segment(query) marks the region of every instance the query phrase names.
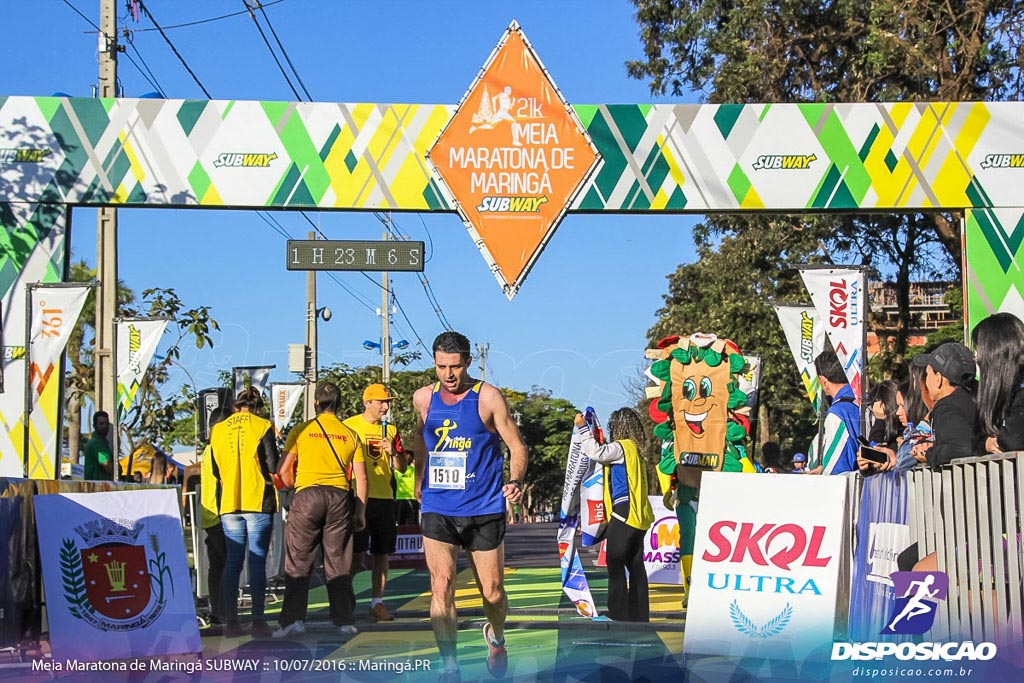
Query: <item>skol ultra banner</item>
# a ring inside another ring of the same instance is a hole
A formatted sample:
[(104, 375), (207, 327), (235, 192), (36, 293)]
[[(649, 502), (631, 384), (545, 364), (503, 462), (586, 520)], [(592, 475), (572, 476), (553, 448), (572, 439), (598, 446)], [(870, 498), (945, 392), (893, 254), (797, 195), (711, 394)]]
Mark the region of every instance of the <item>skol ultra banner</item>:
[(814, 366), (814, 359), (825, 349), (825, 327), (813, 306), (774, 306), (776, 313), (783, 330), (809, 399), (816, 414), (820, 408), (821, 396), (821, 389)]
[(438, 177), (455, 198), (458, 212), (510, 301), (562, 219), (568, 207), (598, 161), (598, 153), (576, 113), (563, 98), (517, 23), (513, 21), (427, 155)]
[(127, 318), (117, 320), (115, 325), (117, 393), (117, 420), (119, 424), (133, 405), (139, 387), (167, 324), (167, 319), (136, 319)]
[(855, 396), (860, 400), (862, 396), (862, 380), (865, 360), (864, 335), (867, 310), (866, 306), (865, 277), (862, 270), (850, 268), (801, 268), (800, 272), (815, 309), (824, 326), (827, 335), (843, 367)]
[(701, 485), (684, 653), (804, 662), (809, 657), (828, 659), (831, 650), (838, 595), (847, 485), (844, 477), (802, 477), (792, 476), (750, 477), (732, 473), (705, 473)]
[(29, 478), (53, 479), (59, 475), (58, 448), (61, 433), (59, 421), (46, 419), (48, 405), (58, 400), (60, 386), (62, 382), (61, 356), (76, 324), (92, 285), (55, 285), (30, 285), (28, 290), (30, 323), (27, 352), (26, 415), (25, 423), (29, 425), (26, 442), (26, 469)]
[(202, 651), (177, 499), (174, 488), (96, 493), (37, 495), (34, 499), (37, 528), (52, 531), (39, 534), (39, 548), (54, 661), (90, 662)]
[(303, 392), (304, 385), (292, 383), (271, 384), (271, 402), (274, 426), (278, 434), (283, 434)]
[(269, 366), (253, 366), (233, 367), (234, 387), (234, 391), (236, 398), (246, 387), (246, 379), (249, 379), (249, 385), (256, 388), (262, 395), (265, 391), (270, 373), (276, 366), (273, 365)]

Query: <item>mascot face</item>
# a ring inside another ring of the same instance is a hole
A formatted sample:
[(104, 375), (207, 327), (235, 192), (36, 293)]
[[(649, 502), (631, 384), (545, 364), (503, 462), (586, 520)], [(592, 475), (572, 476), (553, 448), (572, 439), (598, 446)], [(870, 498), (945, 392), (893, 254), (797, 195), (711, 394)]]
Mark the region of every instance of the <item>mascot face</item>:
[(686, 458), (687, 454), (722, 454), (724, 449), (728, 414), (730, 371), (728, 362), (723, 362), (712, 368), (700, 360), (684, 364), (673, 359), (671, 366), (672, 398), (672, 409), (675, 427), (674, 433), (676, 454), (683, 462), (692, 461), (693, 457)]

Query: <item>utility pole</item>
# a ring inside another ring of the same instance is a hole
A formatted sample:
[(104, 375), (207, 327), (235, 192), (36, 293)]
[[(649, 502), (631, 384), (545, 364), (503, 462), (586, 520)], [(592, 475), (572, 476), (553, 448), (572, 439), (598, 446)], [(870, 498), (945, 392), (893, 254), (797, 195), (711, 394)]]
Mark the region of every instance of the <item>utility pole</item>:
[(486, 358), (489, 348), (489, 343), (483, 343), (479, 344), (476, 344), (476, 348), (479, 361), (480, 379), (485, 381), (486, 367)]
[[(306, 308), (307, 312), (306, 329), (306, 347), (307, 365), (306, 370), (303, 413), (305, 421), (311, 420), (316, 416), (315, 409), (315, 393), (318, 380), (318, 344), (317, 335), (318, 315), (316, 291), (316, 271), (311, 269), (307, 272), (306, 291)], [(313, 241), (316, 237), (315, 232), (310, 231), (307, 238)]]
[[(117, 209), (110, 207), (100, 207), (97, 213), (97, 273), (99, 277), (99, 290), (96, 296), (95, 316), (94, 373), (95, 391), (94, 398), (96, 410), (108, 412), (111, 417), (112, 431), (110, 441), (115, 462), (114, 477), (118, 479), (118, 425), (113, 358), (114, 319), (117, 314)], [(100, 0), (100, 31), (98, 37), (99, 82), (98, 95), (102, 98), (117, 97), (117, 52), (116, 0)]]
[[(382, 271), (382, 306), (381, 310), (382, 330), (381, 344), (382, 364), (382, 382), (386, 386), (390, 383), (390, 344), (389, 321), (390, 314), (389, 275), (387, 271)], [(382, 238), (386, 242), (389, 238), (389, 231), (384, 231)], [(390, 213), (387, 214), (388, 227), (390, 228)]]

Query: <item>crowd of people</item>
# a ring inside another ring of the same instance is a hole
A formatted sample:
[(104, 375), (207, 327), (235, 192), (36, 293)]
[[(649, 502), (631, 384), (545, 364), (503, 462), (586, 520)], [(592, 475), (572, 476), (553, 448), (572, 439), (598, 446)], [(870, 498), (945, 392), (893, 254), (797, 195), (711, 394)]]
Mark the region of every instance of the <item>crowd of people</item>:
[[(331, 382), (322, 383), (315, 391), (315, 417), (291, 428), (280, 451), (272, 423), (259, 415), (263, 395), (251, 386), (237, 396), (230, 410), (217, 411), (210, 417), (210, 441), (201, 460), (201, 519), (209, 562), (211, 621), (223, 636), (236, 637), (246, 634), (238, 616), (239, 578), (244, 564), (247, 568), (252, 602), (250, 632), (256, 638), (285, 638), (304, 634), (312, 568), (318, 552), (322, 552), (330, 618), (341, 636), (357, 634), (353, 577), (364, 568), (371, 572), (371, 600), (367, 616), (377, 622), (394, 620), (384, 603), (389, 555), (396, 550), (397, 524), (420, 522), (431, 587), (430, 619), (443, 664), (441, 680), (461, 681), (456, 649), (458, 621), (454, 602), (458, 551), (463, 548), (472, 564), (487, 620), (481, 632), (488, 650), (487, 667), (496, 678), (504, 675), (509, 664), (503, 638), (509, 602), (504, 587), (504, 542), (507, 506), (521, 504), (528, 452), (500, 390), (470, 376), (470, 340), (456, 332), (446, 332), (434, 339), (433, 352), (437, 382), (417, 390), (411, 399), (418, 425), (406, 450), (389, 414), (394, 397), (383, 384), (371, 384), (363, 390), (363, 412), (341, 420), (340, 390)], [(276, 630), (265, 621), (266, 566), (274, 517), (279, 505), (279, 490), (293, 491), (284, 524), (284, 599)], [(510, 452), (510, 480), (505, 483), (502, 441)]]
[(971, 340), (974, 351), (957, 342), (947, 342), (915, 356), (909, 364), (909, 377), (904, 383), (886, 379), (873, 387), (867, 399), (868, 417), (865, 424), (837, 355), (829, 350), (815, 358), (815, 368), (828, 405), (822, 431), (805, 451), (788, 458), (781, 453), (776, 442), (766, 442), (761, 449), (763, 470), (774, 473), (839, 474), (856, 471), (866, 476), (889, 470), (907, 470), (917, 467), (940, 468), (959, 458), (1024, 450), (1024, 323), (1011, 313), (996, 313), (981, 321), (973, 330)]
[[(259, 415), (263, 396), (253, 387), (238, 394), (231, 409), (212, 415), (210, 443), (202, 459), (202, 518), (209, 558), (211, 607), (226, 636), (243, 636), (237, 605), (240, 573), (246, 563), (252, 598), (252, 636), (284, 638), (304, 633), (311, 571), (318, 552), (322, 553), (331, 621), (344, 636), (357, 634), (353, 575), (369, 569), (371, 596), (367, 617), (377, 622), (394, 619), (384, 603), (390, 554), (396, 549), (397, 524), (420, 521), (431, 589), (430, 620), (443, 665), (441, 680), (461, 681), (456, 648), (458, 626), (455, 597), (458, 552), (464, 549), (473, 568), (487, 621), (482, 628), (491, 674), (503, 677), (509, 662), (503, 639), (509, 602), (504, 587), (504, 541), (508, 510), (521, 503), (528, 451), (499, 389), (470, 376), (470, 340), (457, 332), (446, 332), (436, 338), (432, 349), (437, 381), (416, 391), (411, 399), (417, 425), (406, 449), (389, 415), (394, 397), (383, 384), (372, 384), (363, 391), (363, 412), (342, 420), (339, 387), (327, 381), (315, 393), (315, 417), (290, 429), (281, 451), (272, 424)], [(923, 466), (937, 469), (960, 457), (1024, 450), (1024, 323), (1010, 313), (996, 313), (978, 324), (972, 333), (973, 350), (949, 341), (911, 359), (907, 381), (886, 380), (872, 387), (864, 416), (838, 356), (829, 350), (815, 358), (815, 370), (828, 407), (820, 431), (805, 451), (786, 457), (774, 441), (762, 444), (760, 468), (765, 472), (828, 475), (856, 472), (866, 475)], [(616, 410), (608, 420), (609, 442), (599, 445), (581, 413), (573, 419), (586, 456), (604, 466), (605, 509), (611, 512), (607, 532), (608, 618), (636, 622), (650, 621), (650, 600), (642, 555), (644, 534), (653, 522), (644, 454), (646, 438), (642, 418), (630, 407)], [(293, 490), (284, 531), (284, 600), (276, 631), (263, 619), (267, 556), (279, 489)], [(86, 475), (109, 475), (114, 463), (100, 436), (110, 421), (97, 412), (94, 437), (86, 447)], [(509, 480), (505, 482), (502, 441), (510, 453)]]

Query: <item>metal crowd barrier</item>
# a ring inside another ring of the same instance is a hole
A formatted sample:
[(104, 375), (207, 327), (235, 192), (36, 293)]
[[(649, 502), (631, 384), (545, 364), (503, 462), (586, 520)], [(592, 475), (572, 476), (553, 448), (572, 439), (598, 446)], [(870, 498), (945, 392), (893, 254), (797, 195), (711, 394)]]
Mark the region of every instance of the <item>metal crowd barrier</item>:
[(909, 510), (912, 539), (918, 542), (920, 557), (935, 553), (939, 571), (945, 571), (950, 580), (950, 599), (940, 604), (934, 628), (940, 637), (1021, 646), (1024, 597), (1021, 512), (1024, 501), (1024, 452), (956, 459), (939, 472), (915, 470), (908, 473), (911, 496)]

